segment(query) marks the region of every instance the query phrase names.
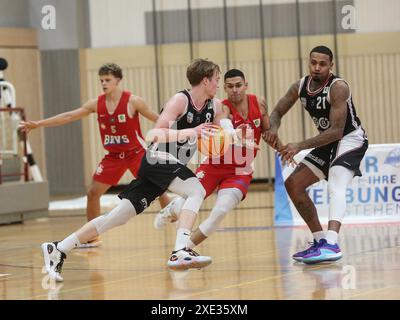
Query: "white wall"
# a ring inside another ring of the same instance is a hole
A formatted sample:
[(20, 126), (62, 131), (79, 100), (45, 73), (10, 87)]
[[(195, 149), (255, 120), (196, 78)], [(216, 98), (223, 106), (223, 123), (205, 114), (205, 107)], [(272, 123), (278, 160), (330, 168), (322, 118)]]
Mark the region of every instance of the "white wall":
[(91, 39), (92, 48), (105, 47), (139, 45), (144, 45), (146, 41), (145, 34), (145, 11), (152, 11), (152, 1), (134, 0), (89, 0)]
[[(41, 49), (67, 49), (80, 47), (79, 34), (88, 30), (81, 31), (78, 23), (77, 10), (82, 10), (77, 6), (78, 0), (0, 0), (0, 7), (5, 10), (0, 10), (0, 26), (5, 27), (30, 27), (37, 28), (39, 32), (39, 45)], [(88, 0), (89, 4), (90, 36), (92, 48), (105, 47), (140, 45), (146, 45), (145, 18), (145, 12), (152, 12), (152, 0)], [(354, 0), (356, 12), (356, 32), (379, 32), (400, 31), (400, 0)], [(41, 25), (42, 15), (41, 8), (47, 4), (54, 5), (57, 11), (57, 30), (42, 30)], [(187, 8), (187, 0), (156, 0), (156, 10), (183, 10)], [(218, 8), (223, 7), (223, 0), (192, 0), (191, 5), (193, 9)], [(259, 5), (259, 0), (227, 0), (227, 5), (231, 7), (240, 6)], [(262, 0), (263, 5), (290, 3), (295, 3), (295, 0)], [(327, 2), (332, 0), (300, 0), (300, 3), (321, 2)]]
[(400, 31), (400, 0), (355, 0), (356, 16), (357, 32), (377, 32)]
[[(145, 12), (152, 12), (152, 1), (148, 0), (89, 0), (91, 35), (91, 42), (93, 48), (119, 46), (142, 45), (146, 45), (145, 18)], [(356, 32), (373, 32), (400, 31), (400, 0), (354, 0), (356, 11), (356, 19), (357, 27)], [(157, 10), (175, 10), (187, 8), (187, 0), (156, 0), (156, 6)], [(192, 0), (191, 5), (193, 9), (210, 8), (219, 8), (223, 6), (223, 0)], [(240, 6), (259, 5), (259, 0), (227, 0), (227, 6)], [(273, 4), (295, 3), (295, 0), (262, 0), (263, 5)], [(300, 0), (301, 3), (320, 2), (327, 2), (332, 0)]]
[[(89, 0), (91, 39), (92, 48), (136, 45), (146, 45), (145, 21), (145, 12), (152, 12), (152, 1), (148, 0)], [(167, 10), (178, 10), (187, 9), (187, 0), (156, 0), (156, 8), (158, 11)], [(223, 7), (223, 0), (192, 0), (192, 9), (213, 8), (219, 8)], [(238, 6), (259, 5), (259, 0), (227, 0), (227, 6)], [(291, 3), (296, 2), (294, 0), (264, 0), (262, 4)], [(328, 1), (326, 0), (316, 0), (319, 1)]]

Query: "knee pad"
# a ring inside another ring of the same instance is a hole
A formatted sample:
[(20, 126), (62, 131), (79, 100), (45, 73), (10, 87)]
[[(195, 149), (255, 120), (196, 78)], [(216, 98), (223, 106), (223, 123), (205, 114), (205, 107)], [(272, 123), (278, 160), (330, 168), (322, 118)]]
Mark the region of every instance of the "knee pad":
[(346, 190), (347, 186), (351, 181), (354, 175), (354, 172), (344, 167), (338, 165), (330, 168), (329, 173), (328, 187), (328, 191), (330, 199), (329, 204), (329, 220), (333, 220), (337, 221), (342, 222), (345, 215), (346, 207)]
[(199, 211), (206, 194), (206, 192), (203, 186), (199, 183), (200, 187), (191, 190), (187, 193), (187, 197), (185, 202), (182, 207), (183, 210), (189, 210), (196, 213), (196, 215)]
[(130, 201), (126, 199), (122, 199), (118, 206), (116, 207), (108, 213), (104, 215), (100, 216), (96, 218), (91, 221), (94, 225), (96, 229), (99, 234), (103, 233), (117, 226), (125, 224), (129, 219), (136, 215), (136, 211), (134, 207)]
[(346, 205), (346, 189), (340, 190), (342, 189), (333, 189), (333, 191), (330, 187), (329, 194), (329, 221), (332, 220), (342, 222), (345, 215), (347, 203)]
[(180, 195), (181, 196), (186, 199), (186, 200), (182, 207), (182, 210), (189, 210), (197, 214), (206, 195), (206, 191), (200, 182), (196, 177), (192, 177), (185, 180), (179, 179), (181, 178), (177, 178), (169, 185), (169, 190)]
[(223, 203), (222, 202), (223, 206), (227, 200), (230, 208), (233, 204), (233, 207), (232, 208), (238, 204), (240, 203), (240, 202), (243, 198), (243, 194), (241, 190), (237, 188), (225, 188), (227, 189), (222, 189), (218, 191), (218, 197), (222, 198), (227, 199), (226, 201), (222, 201)]
[(200, 231), (206, 236), (209, 237), (212, 233), (216, 231), (220, 223), (229, 211), (230, 211), (238, 204), (239, 204), (243, 196), (242, 192), (236, 188), (230, 188), (226, 189), (221, 189), (218, 193), (217, 199), (215, 204), (208, 218), (204, 221), (203, 221), (199, 227)]

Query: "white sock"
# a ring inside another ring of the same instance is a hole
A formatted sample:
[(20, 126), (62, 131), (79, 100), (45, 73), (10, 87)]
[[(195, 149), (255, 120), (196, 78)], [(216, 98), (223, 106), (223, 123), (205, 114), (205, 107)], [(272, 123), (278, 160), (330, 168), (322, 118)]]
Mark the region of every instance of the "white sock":
[(57, 247), (58, 249), (66, 254), (75, 247), (79, 246), (81, 244), (76, 234), (77, 233), (74, 233), (72, 234), (57, 244)]
[(325, 238), (325, 232), (323, 231), (317, 231), (319, 232), (314, 232), (313, 235), (314, 239), (318, 242), (322, 239)]
[(326, 239), (328, 243), (329, 244), (333, 245), (337, 243), (338, 239), (338, 234), (337, 232), (332, 230), (328, 230), (326, 233)]
[(190, 240), (191, 231), (188, 229), (183, 228), (179, 228), (177, 231), (176, 241), (174, 250), (176, 251), (186, 247), (188, 242), (188, 240)]
[(187, 248), (192, 249), (196, 246), (191, 240), (189, 237), (187, 244), (186, 245)]

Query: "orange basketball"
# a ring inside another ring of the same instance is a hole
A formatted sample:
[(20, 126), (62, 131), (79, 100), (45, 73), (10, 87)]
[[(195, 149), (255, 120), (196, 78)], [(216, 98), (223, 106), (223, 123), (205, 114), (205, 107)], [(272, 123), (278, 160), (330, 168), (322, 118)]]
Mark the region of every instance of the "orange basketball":
[(223, 156), (229, 147), (229, 141), (228, 136), (223, 129), (219, 126), (216, 133), (212, 136), (206, 137), (202, 137), (198, 139), (198, 150), (204, 155), (208, 157), (219, 157)]

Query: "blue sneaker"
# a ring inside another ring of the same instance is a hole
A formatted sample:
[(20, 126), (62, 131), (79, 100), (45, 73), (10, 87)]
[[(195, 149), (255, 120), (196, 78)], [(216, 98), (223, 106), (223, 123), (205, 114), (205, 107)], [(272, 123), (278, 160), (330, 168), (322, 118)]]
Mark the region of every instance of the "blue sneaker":
[(298, 252), (293, 255), (292, 256), (293, 259), (299, 262), (302, 262), (304, 256), (308, 254), (312, 251), (318, 246), (318, 243), (314, 238), (313, 242), (310, 242), (308, 243), (312, 245), (307, 249), (303, 251)]
[(337, 243), (333, 245), (329, 244), (328, 244), (326, 239), (321, 239), (319, 242), (317, 247), (310, 251), (307, 255), (303, 256), (302, 262), (306, 263), (307, 264), (314, 264), (322, 262), (333, 261), (340, 260), (338, 259), (342, 258), (342, 253), (340, 248)]

